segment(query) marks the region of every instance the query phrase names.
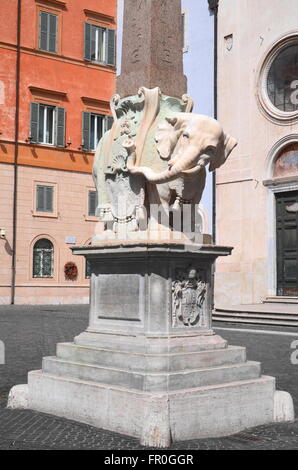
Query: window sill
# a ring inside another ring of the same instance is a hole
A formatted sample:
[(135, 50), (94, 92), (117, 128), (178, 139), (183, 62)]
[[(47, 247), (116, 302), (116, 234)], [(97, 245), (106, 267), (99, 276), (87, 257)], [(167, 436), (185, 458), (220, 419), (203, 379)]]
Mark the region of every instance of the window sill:
[(53, 52), (55, 51), (50, 51), (45, 49), (39, 48), (36, 49), (36, 50), (44, 53), (56, 55), (59, 55), (59, 52), (57, 51)]
[(43, 280), (47, 280), (54, 279), (54, 277), (50, 276), (46, 277), (48, 276), (43, 276), (45, 277), (32, 277), (32, 280), (36, 280), (40, 281)]
[(87, 64), (91, 64), (103, 67), (114, 68), (116, 67), (115, 63), (114, 65), (108, 64), (107, 63), (94, 60), (89, 60), (84, 58), (84, 62)]
[(50, 143), (38, 142), (35, 143), (42, 146), (52, 147), (51, 148), (55, 147), (55, 145)]
[(35, 210), (32, 214), (33, 217), (37, 217), (54, 218), (58, 218), (58, 214), (56, 213), (40, 212), (35, 212)]
[(85, 221), (91, 221), (95, 222), (93, 221), (97, 222), (100, 221), (100, 218), (97, 216), (85, 216)]

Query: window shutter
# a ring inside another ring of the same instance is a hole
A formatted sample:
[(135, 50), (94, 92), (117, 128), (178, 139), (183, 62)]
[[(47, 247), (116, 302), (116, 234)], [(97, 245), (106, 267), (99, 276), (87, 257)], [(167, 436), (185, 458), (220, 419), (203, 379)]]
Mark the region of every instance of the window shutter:
[(48, 13), (44, 12), (40, 12), (40, 38), (39, 45), (40, 49), (45, 50), (49, 49), (48, 48), (47, 46), (48, 38)]
[(85, 23), (85, 35), (84, 52), (84, 56), (85, 60), (91, 61), (91, 24), (87, 23)]
[(56, 45), (57, 27), (57, 19), (58, 19), (56, 15), (51, 15), (50, 13), (49, 18), (49, 46), (48, 50), (51, 52), (56, 52)]
[(82, 117), (82, 148), (87, 151), (90, 149), (90, 129), (91, 113), (89, 112), (83, 112)]
[(65, 147), (65, 109), (62, 107), (57, 107), (56, 110), (56, 143), (55, 141), (56, 146), (61, 147)]
[(107, 64), (112, 66), (115, 65), (115, 30), (109, 29), (107, 29), (107, 42), (106, 40), (107, 46), (107, 55), (106, 53), (107, 60)]
[(42, 186), (37, 186), (36, 191), (36, 209), (39, 213), (39, 211), (44, 211), (44, 187)]
[(36, 143), (38, 142), (38, 135), (39, 107), (39, 103), (36, 103), (32, 102), (31, 104), (30, 102), (30, 130), (31, 142)]
[(45, 209), (43, 209), (47, 212), (53, 212), (53, 187), (44, 187), (44, 203)]
[(88, 215), (91, 216), (95, 216), (96, 212), (97, 204), (97, 192), (95, 191), (89, 191), (88, 197), (89, 195), (88, 206)]
[(105, 132), (112, 128), (113, 122), (114, 120), (112, 116), (105, 116)]

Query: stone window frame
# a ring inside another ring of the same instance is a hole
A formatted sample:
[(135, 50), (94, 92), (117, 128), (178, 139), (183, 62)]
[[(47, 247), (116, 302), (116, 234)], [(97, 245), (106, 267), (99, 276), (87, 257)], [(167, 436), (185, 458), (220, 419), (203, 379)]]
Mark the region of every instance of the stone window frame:
[[(48, 2), (40, 0), (41, 1), (36, 1), (36, 26), (35, 49), (40, 52), (51, 55), (62, 55), (62, 31), (63, 15), (63, 11), (65, 8), (65, 4), (62, 2)], [(51, 52), (46, 50), (40, 49), (40, 18), (41, 12), (43, 12), (57, 16), (57, 22), (56, 45), (56, 52)]]
[[(41, 238), (35, 242), (33, 246), (32, 255), (32, 277), (36, 279), (46, 278), (49, 279), (53, 278), (54, 268), (54, 246), (52, 242), (46, 238)], [(44, 258), (43, 256), (39, 257), (41, 261), (41, 263), (39, 263), (39, 271), (43, 271), (43, 273), (38, 275), (34, 275), (35, 258), (37, 249), (38, 250), (44, 250), (41, 248), (37, 248), (36, 250), (36, 245), (43, 240), (47, 241), (50, 245), (50, 248), (45, 250), (50, 252), (50, 261), (49, 265), (50, 269), (50, 274), (46, 275), (45, 275), (43, 270), (45, 263), (42, 262)]]
[[(33, 217), (54, 218), (58, 218), (58, 184), (56, 183), (44, 181), (34, 180), (33, 185), (33, 204), (32, 215)], [(49, 186), (53, 187), (53, 212), (46, 212), (38, 211), (37, 208), (37, 186)]]
[[(81, 147), (84, 151), (94, 153), (96, 152), (96, 148), (92, 150), (90, 147), (91, 114), (92, 115), (102, 116), (104, 119), (103, 125), (105, 129), (103, 134), (110, 129), (113, 124), (113, 117), (108, 113), (110, 112), (107, 106), (108, 106), (107, 102), (85, 97), (81, 97), (84, 104), (84, 108), (82, 111), (82, 126), (81, 133), (82, 142)], [(86, 128), (84, 119), (87, 114), (89, 114), (89, 126), (87, 126), (88, 130)], [(88, 138), (86, 138), (85, 130), (88, 135)]]
[(280, 110), (274, 106), (268, 95), (267, 88), (267, 80), (270, 69), (274, 61), (280, 52), (288, 46), (298, 42), (298, 31), (293, 31), (283, 36), (274, 42), (274, 44), (270, 46), (262, 60), (257, 73), (257, 82), (256, 87), (257, 95), (257, 99), (260, 109), (269, 120), (280, 125), (290, 125), (294, 122), (298, 122), (298, 110), (289, 112)]
[(275, 194), (283, 192), (296, 191), (298, 190), (298, 177), (292, 176), (289, 177), (273, 178), (273, 173), (275, 161), (283, 150), (289, 145), (293, 143), (298, 143), (298, 134), (292, 133), (294, 134), (287, 135), (278, 140), (272, 147), (269, 152), (265, 164), (265, 169), (263, 181), (263, 184), (267, 190), (267, 296), (277, 296), (277, 253), (276, 218), (276, 205)]
[[(65, 106), (65, 102), (67, 99), (67, 93), (55, 90), (46, 89), (34, 86), (35, 85), (29, 85), (28, 89), (29, 89), (31, 96), (30, 95), (29, 112), (29, 135), (31, 138), (32, 112), (32, 105), (36, 104), (55, 108), (53, 123), (54, 127), (54, 139), (53, 143), (42, 143), (34, 140), (30, 140), (31, 143), (37, 145), (61, 148), (65, 148), (66, 119), (67, 110)], [(57, 126), (58, 112), (63, 114), (64, 119), (63, 126), (63, 144), (61, 138), (61, 143), (57, 142)]]
[[(47, 233), (40, 233), (31, 240), (29, 248), (29, 260), (28, 267), (29, 267), (28, 280), (32, 283), (33, 281), (35, 286), (37, 284), (40, 285), (56, 285), (58, 281), (59, 261), (59, 251), (58, 247), (57, 242), (52, 236)], [(52, 261), (53, 265), (52, 272), (52, 277), (33, 277), (33, 252), (35, 243), (42, 239), (47, 239), (52, 243), (53, 247), (53, 257)]]
[(89, 192), (92, 191), (96, 191), (96, 188), (93, 186), (87, 186), (85, 189), (85, 220), (88, 221), (92, 221), (97, 222), (99, 221), (99, 217), (97, 216), (93, 216), (89, 215)]

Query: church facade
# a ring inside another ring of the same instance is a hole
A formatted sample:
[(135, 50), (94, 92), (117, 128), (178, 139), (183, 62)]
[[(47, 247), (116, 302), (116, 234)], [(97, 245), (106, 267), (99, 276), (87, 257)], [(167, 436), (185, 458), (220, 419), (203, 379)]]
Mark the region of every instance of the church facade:
[(217, 244), (234, 246), (233, 255), (218, 261), (216, 276), (216, 306), (258, 303), (269, 297), (279, 301), (298, 301), (298, 87), (298, 32), (296, 16), (297, 4), (296, 0), (272, 0), (269, 7), (267, 0), (252, 0), (240, 2), (236, 0), (220, 0), (218, 12), (218, 118), (226, 130), (238, 140), (238, 146), (225, 165), (217, 171), (216, 180), (217, 208)]

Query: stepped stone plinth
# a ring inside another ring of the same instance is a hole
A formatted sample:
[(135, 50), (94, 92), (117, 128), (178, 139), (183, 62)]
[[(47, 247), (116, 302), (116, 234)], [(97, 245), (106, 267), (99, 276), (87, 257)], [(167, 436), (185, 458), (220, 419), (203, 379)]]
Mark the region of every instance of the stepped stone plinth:
[(206, 173), (221, 167), (237, 145), (236, 139), (225, 132), (220, 123), (211, 117), (192, 113), (193, 101), (187, 94), (186, 79), (183, 73), (181, 0), (125, 0), (123, 38), (122, 71), (117, 80), (117, 94), (110, 98), (113, 127), (102, 136), (95, 153), (93, 175), (98, 197), (97, 215), (101, 218), (90, 246), (72, 248), (74, 254), (85, 256), (91, 270), (89, 327), (70, 343), (57, 344), (57, 356), (44, 358), (42, 370), (29, 373), (27, 388), (12, 389), (9, 401), (11, 407), (25, 402), (32, 409), (68, 418), (139, 438), (145, 446), (168, 447), (172, 441), (228, 435), (256, 425), (293, 419), (293, 405), (289, 393), (275, 391), (275, 378), (261, 375), (260, 363), (247, 361), (245, 348), (230, 345), (212, 330), (213, 279), (214, 265), (217, 258), (231, 254), (232, 248), (211, 245), (207, 235), (206, 220), (200, 204), (206, 181)]
[(146, 243), (127, 242), (102, 244), (72, 248), (75, 254), (84, 256), (90, 264), (92, 273), (91, 282), (90, 316), (88, 329), (76, 337), (73, 343), (61, 343), (57, 345), (57, 356), (44, 358), (42, 370), (29, 372), (28, 389), (28, 406), (36, 410), (64, 417), (140, 438), (144, 445), (167, 447), (173, 441), (231, 434), (249, 427), (274, 421), (276, 395), (274, 378), (261, 375), (259, 362), (247, 361), (245, 347), (231, 346), (213, 331), (211, 325), (212, 289), (212, 267), (216, 257), (230, 255), (231, 248), (208, 245), (187, 247), (172, 242)]

